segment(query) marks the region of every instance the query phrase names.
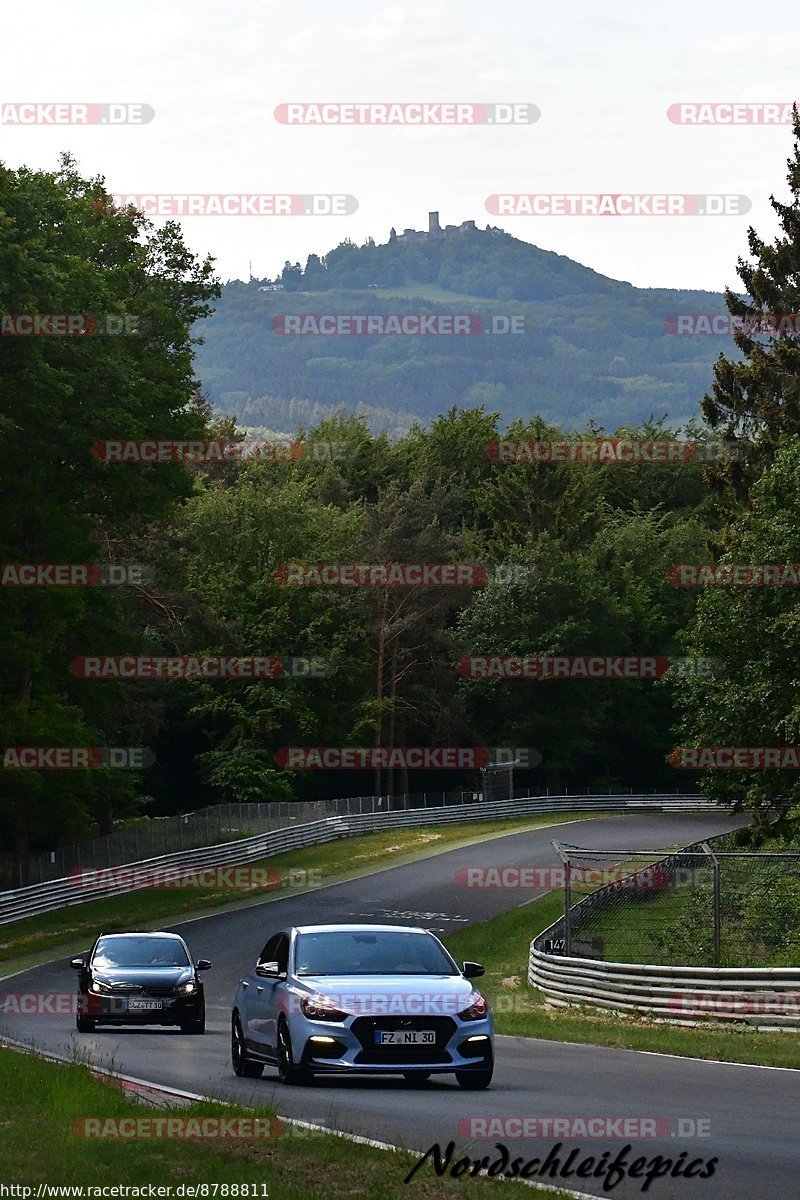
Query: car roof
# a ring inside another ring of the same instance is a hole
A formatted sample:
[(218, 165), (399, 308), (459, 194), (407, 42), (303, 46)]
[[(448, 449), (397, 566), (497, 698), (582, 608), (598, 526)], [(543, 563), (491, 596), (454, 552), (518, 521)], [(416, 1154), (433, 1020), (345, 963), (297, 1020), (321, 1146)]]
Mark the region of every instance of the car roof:
[(113, 931), (108, 933), (104, 932), (98, 935), (98, 940), (101, 938), (126, 938), (130, 937), (143, 938), (168, 938), (183, 942), (182, 937), (176, 933), (156, 931), (129, 931), (119, 932)]
[(303, 925), (295, 927), (297, 933), (338, 932), (372, 932), (385, 931), (424, 934), (431, 932), (420, 927), (400, 925), (390, 925), (374, 923), (335, 923), (331, 924)]

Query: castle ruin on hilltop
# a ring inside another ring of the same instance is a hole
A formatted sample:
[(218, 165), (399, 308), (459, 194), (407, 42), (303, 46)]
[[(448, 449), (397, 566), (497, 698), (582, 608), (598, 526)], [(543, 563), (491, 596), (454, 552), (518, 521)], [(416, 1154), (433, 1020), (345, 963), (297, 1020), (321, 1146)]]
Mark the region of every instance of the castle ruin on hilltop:
[(476, 229), (476, 224), (474, 220), (466, 220), (459, 225), (449, 224), (442, 228), (439, 222), (439, 211), (431, 211), (428, 215), (428, 231), (419, 231), (409, 228), (404, 229), (402, 233), (398, 234), (393, 226), (390, 232), (389, 243), (402, 240), (409, 241), (424, 241), (430, 239), (446, 238), (458, 233)]

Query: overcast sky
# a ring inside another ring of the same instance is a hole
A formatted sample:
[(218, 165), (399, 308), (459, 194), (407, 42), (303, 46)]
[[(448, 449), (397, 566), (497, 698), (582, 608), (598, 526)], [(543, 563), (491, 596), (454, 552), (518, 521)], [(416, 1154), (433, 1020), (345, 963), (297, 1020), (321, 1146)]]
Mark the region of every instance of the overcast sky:
[[(665, 110), (677, 101), (793, 101), (800, 55), (800, 17), (779, 6), (761, 10), (744, 0), (678, 0), (650, 7), (638, 0), (602, 5), (586, 0), (542, 4), (540, 0), (429, 0), (416, 4), (358, 0), (139, 0), (131, 5), (104, 0), (40, 0), (34, 5), (4, 5), (0, 46), (1, 101), (142, 102), (155, 108), (155, 119), (141, 127), (0, 127), (0, 158), (7, 166), (54, 167), (60, 150), (70, 149), (87, 175), (103, 174), (112, 193), (345, 193), (358, 197), (356, 213), (339, 217), (193, 217), (182, 222), (191, 247), (215, 255), (223, 279), (269, 275), (312, 252), (324, 253), (344, 238), (386, 240), (390, 226), (426, 228), (428, 209), (439, 209), (442, 224), (471, 218), (640, 286), (721, 288), (736, 283), (735, 266), (750, 222), (767, 238), (777, 230), (768, 195), (786, 196), (785, 163), (791, 148), (790, 127), (769, 125), (690, 127), (670, 123)], [(529, 101), (542, 111), (537, 123), (507, 127), (303, 127), (278, 124), (272, 113), (284, 101)], [(733, 193), (753, 199), (747, 217), (493, 217), (484, 208), (487, 196), (494, 193)]]

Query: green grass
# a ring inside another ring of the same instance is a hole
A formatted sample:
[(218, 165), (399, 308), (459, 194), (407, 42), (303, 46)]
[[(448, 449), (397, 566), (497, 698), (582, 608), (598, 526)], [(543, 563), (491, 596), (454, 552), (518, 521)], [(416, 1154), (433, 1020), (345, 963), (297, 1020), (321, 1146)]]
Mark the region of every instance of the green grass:
[[(201, 889), (147, 889), (111, 898), (91, 901), (0, 926), (0, 975), (38, 964), (59, 953), (76, 954), (87, 948), (98, 932), (113, 928), (155, 928), (166, 923), (176, 923), (181, 917), (250, 904), (290, 894), (288, 888), (203, 890)], [(250, 866), (274, 868), (284, 873), (294, 871), (318, 872), (323, 884), (348, 879), (387, 867), (399, 865), (489, 837), (543, 827), (575, 819), (588, 819), (584, 813), (547, 814), (502, 821), (485, 821), (381, 831), (276, 855)]]
[[(575, 936), (581, 938), (601, 938), (603, 948), (603, 959), (610, 962), (643, 963), (661, 962), (666, 964), (674, 961), (677, 965), (710, 966), (715, 965), (699, 945), (690, 961), (689, 954), (669, 955), (669, 938), (662, 937), (678, 925), (687, 913), (687, 897), (685, 892), (669, 890), (642, 899), (624, 900), (614, 907), (592, 913)], [(713, 919), (712, 912), (713, 901), (709, 893), (709, 927)], [(771, 962), (759, 960), (759, 966), (771, 966)], [(724, 962), (724, 966), (740, 964)]]
[(592, 1008), (574, 1007), (567, 1009), (546, 1006), (542, 993), (527, 984), (527, 963), (530, 940), (563, 914), (563, 894), (555, 892), (479, 925), (472, 926), (446, 939), (447, 947), (458, 961), (473, 960), (487, 964), (487, 974), (477, 984), (493, 1007), (497, 1033), (673, 1054), (689, 1057), (800, 1068), (800, 1052), (796, 1033), (759, 1033), (725, 1023), (709, 1022), (697, 1027), (680, 1027), (649, 1021), (641, 1016), (605, 1014)]
[[(330, 1135), (305, 1132), (292, 1137), (292, 1126), (284, 1126), (284, 1136), (246, 1140), (178, 1139), (86, 1139), (73, 1132), (73, 1123), (88, 1118), (234, 1118), (271, 1117), (270, 1109), (252, 1110), (209, 1101), (165, 1112), (136, 1103), (119, 1088), (94, 1077), (85, 1065), (52, 1063), (0, 1046), (0, 1094), (5, 1102), (0, 1110), (0, 1181), (34, 1188), (40, 1183), (89, 1186), (138, 1185), (257, 1184), (257, 1200), (267, 1192), (273, 1200), (303, 1200), (323, 1194), (327, 1200), (401, 1200), (410, 1194), (403, 1180), (418, 1158), (406, 1152), (393, 1154)], [(426, 1164), (413, 1178), (413, 1195), (420, 1200), (464, 1196), (464, 1182), (445, 1175), (439, 1179)], [(469, 1182), (479, 1188), (498, 1187), (498, 1180), (476, 1179)], [(537, 1188), (533, 1194), (553, 1196)]]

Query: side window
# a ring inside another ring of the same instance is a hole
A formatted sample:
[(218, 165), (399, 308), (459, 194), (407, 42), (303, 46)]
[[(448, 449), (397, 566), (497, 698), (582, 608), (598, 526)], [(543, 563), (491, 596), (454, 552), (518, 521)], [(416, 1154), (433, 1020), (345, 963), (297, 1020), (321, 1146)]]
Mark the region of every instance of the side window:
[(277, 934), (268, 940), (259, 957), (258, 962), (262, 963), (274, 961), (280, 961), (278, 956), (281, 940), (286, 936), (281, 934)]
[(288, 936), (282, 934), (278, 936), (278, 945), (275, 954), (275, 959), (279, 965), (279, 969), (283, 972), (288, 971), (289, 945), (290, 945)]

